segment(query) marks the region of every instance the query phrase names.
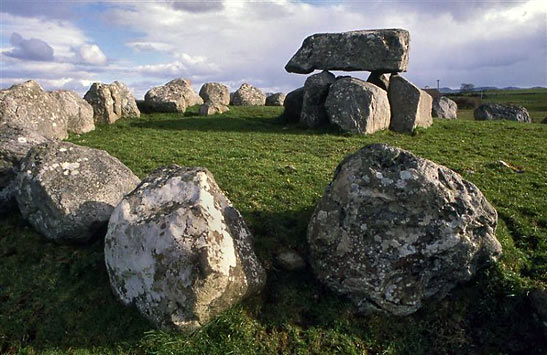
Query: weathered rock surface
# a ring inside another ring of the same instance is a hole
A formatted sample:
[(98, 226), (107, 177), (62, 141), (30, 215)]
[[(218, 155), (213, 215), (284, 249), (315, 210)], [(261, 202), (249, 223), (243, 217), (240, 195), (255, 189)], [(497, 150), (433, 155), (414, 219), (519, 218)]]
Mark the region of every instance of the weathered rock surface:
[(61, 113), (65, 115), (67, 130), (74, 133), (79, 134), (86, 133), (95, 130), (93, 107), (76, 93), (68, 90), (57, 90), (50, 93), (58, 100)]
[(408, 315), (419, 309), (425, 300), (431, 298), (440, 299), (459, 282), (469, 280), (481, 266), (497, 258), (502, 249), (494, 234), (497, 223), (497, 213), (476, 186), (466, 181), (454, 171), (401, 149), (381, 144), (372, 144), (345, 158), (337, 168), (333, 180), (327, 188), (310, 221), (307, 236), (311, 253), (310, 263), (317, 277), (336, 292), (349, 296), (361, 311), (380, 310), (397, 315)]
[(0, 124), (9, 124), (24, 127), (38, 132), (45, 137), (53, 139), (63, 139), (68, 138), (66, 117), (62, 111), (59, 102), (54, 95), (47, 92), (35, 81), (30, 80), (20, 84), (14, 85), (8, 89), (0, 91)]
[(402, 29), (382, 29), (378, 30), (364, 30), (339, 33), (323, 33), (311, 35), (305, 39), (301, 47), (290, 60), (285, 67), (286, 71), (303, 74), (312, 73), (315, 69), (328, 70), (396, 72), (406, 71), (408, 62), (409, 40), (409, 32)]
[(84, 99), (93, 107), (95, 123), (102, 123), (111, 124), (122, 118), (137, 117), (141, 116), (134, 97), (126, 85), (115, 80), (113, 83), (109, 84), (100, 83), (96, 82), (92, 84), (90, 88), (84, 96)]
[(205, 116), (213, 115), (217, 114), (221, 114), (229, 111), (229, 107), (227, 106), (217, 102), (207, 101), (200, 108), (200, 115)]
[(193, 329), (203, 325), (220, 313), (246, 297), (261, 290), (265, 283), (265, 272), (256, 257), (252, 248), (252, 237), (241, 216), (219, 188), (210, 172), (202, 168), (187, 168), (172, 166), (156, 170), (148, 177), (116, 207), (111, 217), (105, 242), (105, 259), (113, 291), (124, 304), (135, 304), (142, 314), (161, 328)]
[(391, 74), (388, 96), (391, 107), (391, 118), (390, 129), (399, 132), (411, 132), (418, 127), (429, 127), (432, 123), (432, 100), (431, 96), (401, 76)]
[(300, 118), (300, 123), (307, 127), (317, 127), (325, 124), (328, 122), (325, 107), (325, 101), (329, 92), (329, 88), (335, 81), (335, 76), (331, 73), (327, 71), (323, 71), (323, 72), (309, 76), (305, 82), (304, 89), (304, 93)]
[(526, 108), (516, 105), (505, 105), (493, 103), (485, 103), (487, 104), (482, 104), (474, 110), (474, 116), (475, 120), (510, 120), (519, 122), (530, 123), (532, 122), (529, 114)]
[(33, 146), (50, 141), (36, 132), (27, 128), (15, 126), (8, 124), (0, 125), (0, 213), (5, 213), (16, 207), (15, 198), (15, 179), (19, 169), (20, 162), (26, 155)]
[(432, 108), (432, 116), (434, 117), (448, 119), (457, 119), (457, 103), (450, 99), (442, 95), (441, 97), (433, 99)]
[(266, 98), (266, 106), (283, 106), (286, 98), (286, 94), (284, 93), (278, 92), (280, 93), (275, 93), (271, 95)]
[(151, 109), (157, 112), (185, 112), (187, 108), (198, 104), (200, 105), (204, 103), (203, 99), (194, 91), (189, 80), (180, 78), (171, 81), (162, 86), (155, 87), (149, 90), (145, 95), (145, 101)]
[(386, 91), (388, 91), (389, 85), (389, 79), (390, 81), (389, 75), (381, 72), (373, 71), (375, 72), (371, 72), (371, 73), (367, 79), (367, 82), (371, 83)]
[(204, 102), (210, 101), (216, 103), (226, 106), (230, 105), (230, 93), (229, 88), (225, 85), (218, 83), (206, 83), (202, 85), (202, 86), (199, 92), (199, 96), (203, 99)]
[(344, 131), (361, 134), (370, 134), (380, 130), (389, 128), (390, 122), (390, 105), (386, 91), (371, 83), (355, 78), (345, 77), (337, 80), (330, 88), (325, 103), (325, 107), (329, 122), (338, 126)]
[(303, 100), (304, 94), (304, 86), (288, 93), (284, 101), (284, 117), (286, 121), (290, 123), (294, 123), (299, 122), (302, 109)]
[(255, 87), (247, 83), (243, 83), (237, 91), (233, 94), (232, 98), (231, 105), (238, 106), (258, 106), (265, 105), (266, 95), (262, 91)]
[(85, 243), (91, 240), (97, 232), (106, 225), (113, 210), (123, 196), (135, 188), (139, 180), (124, 164), (104, 151), (63, 142), (51, 142), (34, 146), (21, 162), (20, 169), (16, 179), (17, 188), (16, 197), (22, 216), (39, 232), (48, 238), (57, 242), (78, 243)]

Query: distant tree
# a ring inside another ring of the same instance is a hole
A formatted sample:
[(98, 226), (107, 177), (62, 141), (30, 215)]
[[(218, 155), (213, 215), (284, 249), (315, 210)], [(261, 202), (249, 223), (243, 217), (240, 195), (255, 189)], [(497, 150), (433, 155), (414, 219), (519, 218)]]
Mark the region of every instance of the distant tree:
[(468, 83), (462, 83), (460, 88), (460, 92), (463, 93), (470, 93), (472, 92), (474, 88), (474, 84)]

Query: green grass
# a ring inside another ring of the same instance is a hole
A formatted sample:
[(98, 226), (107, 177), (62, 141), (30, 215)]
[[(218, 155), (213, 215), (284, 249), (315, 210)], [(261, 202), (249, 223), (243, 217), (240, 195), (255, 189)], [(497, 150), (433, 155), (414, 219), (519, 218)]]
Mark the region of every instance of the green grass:
[[(305, 130), (281, 123), (278, 117), (283, 109), (269, 107), (233, 108), (223, 116), (199, 117), (195, 107), (184, 115), (168, 114), (143, 115), (140, 119), (123, 120), (84, 135), (70, 137), (72, 142), (106, 150), (118, 158), (142, 178), (155, 168), (172, 163), (188, 166), (205, 166), (213, 173), (218, 183), (247, 221), (254, 235), (257, 254), (268, 270), (268, 284), (263, 293), (231, 309), (198, 332), (184, 335), (158, 331), (133, 309), (120, 305), (111, 293), (105, 268), (101, 240), (87, 247), (60, 246), (46, 240), (28, 227), (16, 212), (0, 220), (0, 353), (47, 354), (129, 353), (148, 354), (244, 354), (253, 353), (280, 354), (339, 353), (343, 354), (508, 353), (540, 353), (542, 348), (541, 330), (530, 309), (526, 295), (531, 288), (547, 284), (547, 125), (459, 120), (450, 121), (436, 120), (432, 127), (409, 135), (385, 131), (369, 136), (350, 136), (331, 130)], [(307, 256), (305, 230), (313, 209), (341, 158), (372, 142), (382, 142), (401, 147), (453, 169), (478, 186), (499, 212), (499, 225), (496, 234), (505, 251), (499, 263), (479, 272), (474, 280), (457, 288), (444, 300), (430, 302), (416, 314), (403, 318), (381, 315), (361, 316), (356, 314), (350, 302), (330, 292), (315, 280), (310, 271), (292, 273), (279, 270), (273, 261), (276, 250), (289, 246)], [(525, 173), (518, 174), (497, 164), (498, 159), (522, 167)]]

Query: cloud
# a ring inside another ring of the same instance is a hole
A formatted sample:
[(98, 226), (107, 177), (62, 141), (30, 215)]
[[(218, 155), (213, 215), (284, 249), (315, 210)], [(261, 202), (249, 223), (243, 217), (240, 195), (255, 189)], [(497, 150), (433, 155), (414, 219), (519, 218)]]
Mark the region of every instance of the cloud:
[(199, 1), (191, 0), (187, 1), (181, 0), (176, 1), (166, 1), (166, 3), (176, 10), (184, 11), (192, 13), (217, 12), (224, 9), (224, 2), (222, 1), (206, 0), (208, 1)]
[(24, 60), (43, 61), (54, 61), (54, 50), (49, 44), (42, 40), (34, 38), (28, 39), (24, 39), (18, 32), (12, 32), (10, 39), (10, 44), (15, 48), (10, 51), (4, 52), (4, 55)]
[(58, 19), (66, 19), (75, 15), (68, 3), (61, 4), (64, 6), (56, 6), (47, 0), (37, 1), (7, 0), (2, 0), (2, 4), (0, 11), (1, 12), (23, 17), (34, 17)]
[(81, 62), (85, 64), (98, 65), (106, 65), (107, 59), (105, 55), (102, 51), (97, 45), (93, 44), (84, 44), (77, 49), (76, 53), (78, 58)]

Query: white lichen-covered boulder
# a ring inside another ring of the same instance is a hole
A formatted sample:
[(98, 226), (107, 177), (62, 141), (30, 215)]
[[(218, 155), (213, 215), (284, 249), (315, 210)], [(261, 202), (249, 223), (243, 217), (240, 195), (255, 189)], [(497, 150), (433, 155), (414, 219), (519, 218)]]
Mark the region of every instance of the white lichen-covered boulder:
[(93, 83), (88, 91), (83, 97), (93, 108), (95, 123), (111, 124), (122, 118), (140, 117), (140, 112), (138, 108), (134, 97), (128, 87), (123, 83), (116, 81), (110, 84), (101, 83), (97, 82)]
[(33, 146), (50, 141), (49, 139), (44, 137), (33, 130), (9, 124), (0, 124), (0, 213), (8, 212), (16, 208), (15, 197), (15, 179), (19, 170), (20, 162), (26, 156), (28, 152)]
[(408, 315), (418, 310), (427, 298), (441, 299), (459, 282), (469, 280), (481, 266), (496, 259), (501, 252), (501, 247), (494, 234), (497, 223), (497, 213), (476, 186), (449, 169), (401, 149), (381, 144), (374, 144), (365, 147), (344, 159), (336, 170), (335, 175), (314, 212), (309, 224), (307, 237), (310, 246), (312, 267), (317, 277), (334, 291), (348, 296), (361, 311), (380, 310), (396, 315)]
[(230, 92), (227, 86), (220, 83), (210, 82), (212, 83), (207, 83), (203, 84), (199, 92), (199, 95), (203, 100), (205, 102), (209, 101), (214, 103), (219, 104), (226, 106), (230, 105)]
[(202, 105), (200, 106), (200, 110), (199, 112), (201, 116), (208, 116), (212, 115), (221, 114), (229, 111), (229, 107), (220, 103), (212, 101), (207, 101)]
[(111, 156), (107, 152), (66, 142), (50, 142), (34, 146), (21, 162), (19, 172), (16, 179), (16, 199), (22, 215), (36, 230), (48, 238), (61, 243), (86, 243), (92, 240), (106, 225), (114, 208), (125, 195), (136, 187), (140, 180), (124, 165), (117, 159)]
[(261, 290), (265, 283), (265, 273), (252, 248), (251, 235), (242, 217), (223, 194), (209, 171), (203, 168), (187, 168), (174, 165), (156, 170), (149, 176), (131, 193), (122, 200), (111, 216), (105, 241), (105, 259), (113, 291), (124, 304), (135, 304), (139, 311), (159, 327), (183, 330), (194, 329), (203, 325), (223, 311), (247, 297)]
[(190, 80), (179, 78), (171, 81), (162, 86), (155, 87), (149, 90), (145, 95), (145, 104), (154, 112), (170, 112), (175, 113), (185, 112), (187, 108), (198, 104), (200, 105), (204, 103), (203, 99), (192, 88)]
[(266, 99), (266, 95), (259, 89), (247, 83), (243, 83), (238, 90), (233, 93), (230, 104), (236, 106), (261, 106), (265, 105)]
[(78, 134), (82, 134), (95, 130), (93, 107), (76, 93), (72, 91), (64, 90), (50, 92), (58, 101), (60, 110), (66, 117), (67, 131)]
[(457, 103), (449, 98), (444, 96), (433, 98), (432, 109), (432, 117), (442, 118), (447, 119), (457, 119)]

